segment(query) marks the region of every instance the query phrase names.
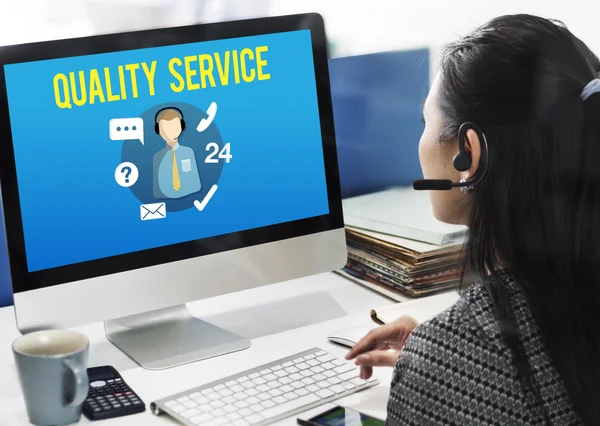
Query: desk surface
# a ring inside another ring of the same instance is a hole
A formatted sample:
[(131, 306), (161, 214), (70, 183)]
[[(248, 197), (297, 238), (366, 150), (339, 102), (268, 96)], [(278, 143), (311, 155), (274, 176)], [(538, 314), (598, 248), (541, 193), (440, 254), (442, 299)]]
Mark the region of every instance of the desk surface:
[[(137, 392), (147, 405), (154, 400), (317, 346), (343, 357), (347, 349), (327, 342), (327, 334), (351, 326), (375, 326), (369, 318), (370, 308), (388, 305), (394, 302), (343, 278), (336, 274), (330, 273), (272, 285), (191, 303), (187, 306), (194, 315), (252, 340), (252, 347), (243, 351), (162, 371), (151, 371), (140, 368), (106, 340), (102, 324), (98, 323), (76, 328), (90, 338), (90, 353), (89, 366), (110, 364), (119, 370), (128, 384)], [(29, 425), (19, 385), (11, 348), (12, 341), (20, 335), (16, 328), (13, 307), (0, 309), (0, 415), (0, 425)], [(377, 369), (375, 373), (382, 385), (337, 401), (341, 404), (384, 419), (392, 369)], [(142, 414), (103, 421), (107, 426), (128, 425), (176, 425), (170, 418), (153, 416), (148, 410)], [(296, 425), (295, 417), (277, 423), (277, 425)], [(81, 424), (92, 423), (82, 416)], [(422, 303), (429, 303), (425, 298)]]

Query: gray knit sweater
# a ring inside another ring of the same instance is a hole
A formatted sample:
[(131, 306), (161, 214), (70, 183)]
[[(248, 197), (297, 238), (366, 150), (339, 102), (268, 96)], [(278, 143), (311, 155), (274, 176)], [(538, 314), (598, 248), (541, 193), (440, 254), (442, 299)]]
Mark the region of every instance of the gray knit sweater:
[[(415, 329), (405, 344), (395, 369), (388, 409), (387, 426), (470, 425), (544, 425), (543, 416), (537, 411), (531, 410), (524, 388), (512, 364), (509, 349), (504, 345), (493, 311), (492, 302), (483, 285), (479, 283), (472, 286), (453, 307)], [(552, 425), (582, 425), (575, 412), (561, 380), (542, 344), (539, 333), (526, 302), (519, 288), (508, 275), (503, 275), (503, 280), (510, 292), (521, 340), (535, 376), (545, 406)]]

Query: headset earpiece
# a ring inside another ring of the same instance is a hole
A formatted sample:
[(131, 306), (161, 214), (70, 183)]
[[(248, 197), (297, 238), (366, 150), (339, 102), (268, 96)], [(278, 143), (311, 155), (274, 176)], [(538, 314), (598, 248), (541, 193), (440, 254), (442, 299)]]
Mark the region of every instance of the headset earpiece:
[(466, 135), (467, 131), (470, 129), (478, 130), (474, 124), (469, 122), (465, 122), (460, 126), (458, 134), (458, 153), (454, 156), (453, 161), (453, 165), (456, 170), (463, 172), (469, 169), (471, 165), (471, 159), (470, 155), (466, 153), (465, 149), (465, 145), (467, 140)]
[(154, 130), (157, 135), (160, 134), (160, 129), (158, 121), (157, 121), (159, 116), (161, 112), (168, 110), (174, 110), (178, 112), (180, 116), (181, 132), (183, 132), (184, 131), (186, 126), (182, 111), (178, 108), (174, 107), (166, 107), (166, 108), (159, 109), (155, 115), (155, 120)]

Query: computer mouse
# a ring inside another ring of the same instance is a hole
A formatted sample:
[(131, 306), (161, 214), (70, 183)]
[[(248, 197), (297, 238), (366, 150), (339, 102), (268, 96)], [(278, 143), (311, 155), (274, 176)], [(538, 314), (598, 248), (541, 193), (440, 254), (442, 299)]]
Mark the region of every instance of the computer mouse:
[(329, 334), (328, 339), (333, 342), (341, 345), (346, 346), (351, 348), (371, 330), (374, 328), (370, 327), (349, 327), (337, 331), (333, 333)]

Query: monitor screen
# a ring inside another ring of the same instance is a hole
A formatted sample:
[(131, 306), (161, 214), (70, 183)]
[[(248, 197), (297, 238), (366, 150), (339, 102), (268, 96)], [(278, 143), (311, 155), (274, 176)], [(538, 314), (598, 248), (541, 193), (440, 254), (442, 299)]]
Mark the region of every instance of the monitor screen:
[(3, 67), (20, 209), (27, 273), (58, 268), (330, 214), (311, 30), (301, 30), (64, 57), (7, 64)]

